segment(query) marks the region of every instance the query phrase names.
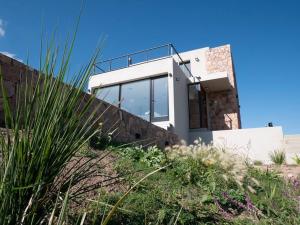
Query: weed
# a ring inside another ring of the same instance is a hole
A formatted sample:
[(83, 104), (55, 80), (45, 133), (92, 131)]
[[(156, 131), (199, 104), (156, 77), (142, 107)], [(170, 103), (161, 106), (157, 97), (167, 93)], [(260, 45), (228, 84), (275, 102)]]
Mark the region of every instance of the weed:
[(276, 150), (274, 151), (269, 154), (271, 161), (277, 165), (281, 165), (285, 163), (286, 161), (286, 156), (284, 151), (282, 150)]

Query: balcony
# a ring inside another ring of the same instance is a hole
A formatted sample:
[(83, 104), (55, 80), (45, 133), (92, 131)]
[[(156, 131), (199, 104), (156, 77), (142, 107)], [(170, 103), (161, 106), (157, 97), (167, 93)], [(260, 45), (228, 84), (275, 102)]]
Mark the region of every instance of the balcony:
[[(93, 74), (96, 75), (113, 71), (131, 67), (151, 62), (168, 58), (173, 58), (173, 56), (175, 56), (180, 60), (177, 60), (181, 63), (183, 63), (183, 61), (173, 44), (164, 44), (166, 45), (162, 45), (144, 50), (125, 55), (107, 60), (96, 62), (93, 67)], [(190, 70), (187, 67), (186, 69), (188, 72), (188, 76), (193, 77)]]

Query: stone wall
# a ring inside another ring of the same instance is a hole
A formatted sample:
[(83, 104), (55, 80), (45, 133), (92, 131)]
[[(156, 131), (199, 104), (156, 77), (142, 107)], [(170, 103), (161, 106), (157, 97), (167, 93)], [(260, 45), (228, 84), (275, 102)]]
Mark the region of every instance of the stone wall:
[(231, 90), (216, 92), (212, 92), (208, 93), (208, 101), (207, 103), (209, 107), (210, 127), (211, 130), (218, 130), (237, 129), (241, 128), (241, 121), (240, 116), (239, 101), (237, 93), (237, 87), (234, 68), (233, 61), (231, 53), (230, 45), (225, 45), (218, 47), (209, 49), (206, 53), (206, 68), (208, 73), (221, 72), (227, 72), (229, 76), (231, 84), (233, 88)]
[[(99, 115), (103, 114), (99, 122), (102, 122), (102, 128), (105, 133), (110, 132), (116, 129), (116, 131), (113, 136), (113, 139), (118, 142), (127, 143), (134, 143), (144, 145), (157, 145), (163, 149), (166, 145), (172, 145), (180, 143), (179, 142), (178, 136), (162, 128), (156, 126), (138, 117), (133, 115), (107, 103), (97, 99), (95, 99), (91, 111), (97, 108), (97, 114)], [(23, 64), (0, 53), (0, 70), (3, 77), (4, 85), (8, 94), (10, 104), (15, 111), (16, 95), (17, 89), (20, 85), (25, 83), (27, 78), (34, 83), (37, 81), (38, 71)], [(4, 126), (3, 100), (2, 96), (2, 92), (0, 89), (0, 126)], [(88, 94), (84, 93), (82, 95), (83, 100), (86, 101), (92, 97)]]

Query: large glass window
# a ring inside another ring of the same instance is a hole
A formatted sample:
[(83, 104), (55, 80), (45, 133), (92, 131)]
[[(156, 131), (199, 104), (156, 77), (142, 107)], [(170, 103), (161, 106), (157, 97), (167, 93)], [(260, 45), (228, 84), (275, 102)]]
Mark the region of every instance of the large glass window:
[(153, 97), (152, 103), (153, 111), (152, 116), (153, 116), (152, 120), (154, 121), (167, 120), (168, 118), (168, 79), (167, 77), (163, 77), (161, 78), (157, 78), (152, 80), (152, 99)]
[(144, 80), (140, 81), (124, 84), (121, 85), (121, 108), (148, 121), (150, 121), (150, 80)]
[(122, 84), (106, 87), (95, 89), (94, 93), (96, 97), (109, 103), (114, 105), (119, 106), (126, 111), (131, 113), (144, 119), (148, 121), (163, 121), (168, 120), (169, 111), (168, 98), (168, 76), (143, 80)]
[(100, 88), (95, 90), (95, 93), (96, 97), (109, 103), (117, 106), (119, 103), (119, 85), (114, 86)]

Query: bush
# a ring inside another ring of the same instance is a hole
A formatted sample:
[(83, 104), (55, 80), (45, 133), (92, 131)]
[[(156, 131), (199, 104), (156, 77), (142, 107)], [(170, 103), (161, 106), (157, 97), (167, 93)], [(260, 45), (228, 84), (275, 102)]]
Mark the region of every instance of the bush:
[(300, 165), (300, 156), (299, 155), (295, 155), (293, 158), (294, 162), (298, 165)]
[(264, 165), (263, 164), (263, 162), (259, 160), (254, 160), (253, 163), (253, 165), (258, 166)]
[(125, 158), (132, 160), (135, 162), (143, 163), (149, 167), (158, 167), (162, 165), (166, 160), (166, 155), (159, 149), (155, 146), (150, 147), (146, 149), (142, 148), (142, 146), (132, 146), (130, 147), (122, 148), (118, 149), (118, 153)]
[(270, 155), (271, 161), (277, 165), (281, 165), (285, 163), (286, 161), (286, 156), (284, 151), (282, 150), (275, 150), (275, 151), (270, 153)]

